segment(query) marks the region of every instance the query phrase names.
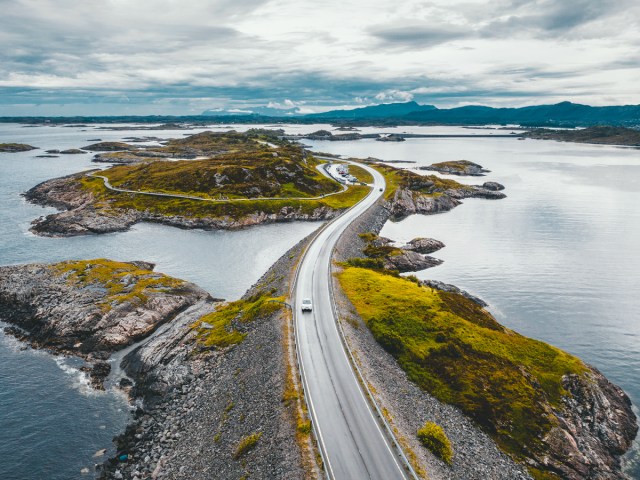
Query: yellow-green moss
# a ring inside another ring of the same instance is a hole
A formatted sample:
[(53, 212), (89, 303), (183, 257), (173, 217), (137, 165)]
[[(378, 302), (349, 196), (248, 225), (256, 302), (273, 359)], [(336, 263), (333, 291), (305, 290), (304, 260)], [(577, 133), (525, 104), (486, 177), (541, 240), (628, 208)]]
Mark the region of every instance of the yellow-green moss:
[(234, 452), (234, 458), (237, 459), (239, 458), (250, 450), (254, 448), (261, 437), (263, 432), (256, 432), (242, 438), (238, 444)]
[(450, 442), (443, 429), (438, 425), (432, 422), (426, 422), (424, 426), (417, 430), (417, 435), (422, 445), (431, 451), (435, 455), (451, 466), (453, 457), (453, 450)]
[(489, 313), (461, 295), (443, 292), (421, 286), (409, 280), (362, 268), (346, 267), (339, 275), (340, 284), (379, 343), (394, 356), (413, 381), (442, 401), (456, 405), (473, 418), (508, 452), (519, 458), (542, 448), (540, 440), (558, 420), (548, 412), (550, 407), (558, 407), (565, 392), (561, 381), (563, 374), (584, 373), (587, 368), (579, 359), (545, 343), (525, 337), (501, 326)]
[(283, 297), (274, 298), (265, 296), (259, 296), (245, 300), (240, 300), (218, 306), (215, 311), (202, 317), (191, 326), (197, 330), (198, 343), (208, 347), (225, 348), (239, 343), (245, 338), (246, 334), (238, 330), (235, 326), (268, 316), (282, 308)]
[(145, 304), (149, 294), (155, 292), (169, 291), (178, 288), (183, 285), (184, 281), (151, 271), (143, 269), (130, 263), (118, 262), (106, 259), (92, 259), (94, 260), (70, 261), (62, 262), (54, 265), (53, 269), (70, 283), (79, 287), (94, 286), (105, 289), (105, 299), (98, 304), (103, 310), (107, 311), (116, 305), (126, 302), (137, 304)]

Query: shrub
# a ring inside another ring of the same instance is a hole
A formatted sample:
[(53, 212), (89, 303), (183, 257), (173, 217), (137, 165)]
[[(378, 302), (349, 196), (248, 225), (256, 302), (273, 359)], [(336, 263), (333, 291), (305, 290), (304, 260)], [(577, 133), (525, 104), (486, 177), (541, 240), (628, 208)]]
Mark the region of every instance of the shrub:
[(451, 444), (442, 428), (438, 425), (432, 422), (426, 422), (424, 426), (417, 431), (417, 435), (421, 443), (428, 449), (447, 464), (451, 465), (453, 453)]

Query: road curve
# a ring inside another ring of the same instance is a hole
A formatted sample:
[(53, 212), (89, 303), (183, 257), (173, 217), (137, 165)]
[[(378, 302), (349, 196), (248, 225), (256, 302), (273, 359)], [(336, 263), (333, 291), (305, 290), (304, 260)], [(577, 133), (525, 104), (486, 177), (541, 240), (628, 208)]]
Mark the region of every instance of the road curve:
[[(296, 330), (296, 343), (307, 403), (325, 464), (325, 470), (329, 478), (339, 480), (391, 480), (407, 478), (396, 451), (390, 445), (364, 394), (343, 346), (334, 313), (330, 288), (331, 275), (330, 271), (333, 248), (348, 225), (374, 204), (383, 193), (385, 185), (384, 177), (376, 170), (358, 163), (374, 176), (373, 189), (366, 198), (326, 226), (310, 244), (300, 264), (294, 290), (294, 314)], [(313, 312), (301, 313), (300, 304), (305, 297), (313, 300)]]

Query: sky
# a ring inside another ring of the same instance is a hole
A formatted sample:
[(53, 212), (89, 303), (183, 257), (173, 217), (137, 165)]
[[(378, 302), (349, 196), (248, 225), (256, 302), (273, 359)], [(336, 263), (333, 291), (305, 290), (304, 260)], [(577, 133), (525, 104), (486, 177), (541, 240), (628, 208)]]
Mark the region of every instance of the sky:
[(260, 105), (306, 113), (409, 100), (449, 108), (464, 105), (517, 106), (556, 103), (564, 100), (595, 105), (640, 104), (640, 0), (445, 0), (392, 2), (371, 0), (0, 0), (0, 116), (31, 115), (190, 115), (217, 109), (248, 111)]

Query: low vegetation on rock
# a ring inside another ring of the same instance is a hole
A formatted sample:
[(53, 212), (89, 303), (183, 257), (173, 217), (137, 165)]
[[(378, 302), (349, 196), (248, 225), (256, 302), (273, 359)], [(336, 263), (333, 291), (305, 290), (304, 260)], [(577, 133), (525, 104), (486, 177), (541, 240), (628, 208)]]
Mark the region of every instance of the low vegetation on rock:
[(453, 460), (453, 450), (451, 444), (442, 427), (432, 422), (426, 422), (422, 428), (418, 429), (417, 435), (422, 445), (431, 451), (435, 455), (446, 463), (451, 464)]
[(238, 459), (246, 453), (255, 447), (262, 435), (262, 432), (257, 432), (244, 437), (243, 437), (238, 444), (234, 453), (234, 458)]
[(225, 348), (240, 343), (244, 338), (246, 334), (243, 330), (243, 324), (272, 315), (276, 311), (282, 308), (284, 298), (272, 298), (265, 295), (256, 296), (221, 305), (213, 312), (204, 316), (191, 327), (197, 330), (198, 341), (203, 347), (214, 348)]
[[(619, 468), (617, 457), (629, 447), (637, 429), (628, 398), (600, 374), (577, 358), (543, 342), (525, 337), (500, 325), (483, 307), (461, 294), (433, 289), (408, 279), (365, 268), (345, 266), (338, 276), (342, 288), (376, 339), (399, 363), (411, 380), (441, 401), (455, 405), (472, 418), (495, 439), (502, 449), (520, 461), (526, 461), (534, 474), (556, 474), (568, 478), (580, 478), (580, 472), (589, 470), (596, 463), (608, 463), (612, 472)], [(600, 419), (598, 426), (579, 416), (584, 409)], [(598, 410), (597, 404), (616, 404), (614, 409)], [(591, 458), (578, 452), (591, 450)], [(563, 448), (558, 450), (557, 442), (563, 441)], [(571, 400), (584, 406), (571, 405)]]
[[(116, 188), (138, 192), (189, 196), (197, 199), (121, 192), (109, 189), (102, 179), (81, 174), (45, 182), (28, 191), (26, 197), (36, 203), (55, 206), (67, 210), (38, 221), (33, 230), (37, 233), (48, 235), (72, 235), (126, 230), (130, 225), (143, 220), (163, 223), (189, 228), (235, 228), (269, 222), (299, 220), (325, 220), (333, 217), (341, 210), (352, 206), (369, 192), (369, 187), (357, 185), (343, 191), (340, 185), (320, 173), (317, 168), (320, 162), (299, 146), (257, 130), (246, 134), (206, 132), (170, 142), (166, 146), (144, 151), (113, 153), (126, 160), (139, 155), (212, 155), (208, 159), (169, 161), (159, 157), (129, 165), (119, 165), (100, 172)], [(366, 180), (367, 171), (356, 172)]]
[(429, 166), (418, 167), (422, 170), (435, 171), (446, 174), (464, 176), (482, 176), (490, 171), (485, 169), (480, 165), (467, 160), (459, 160), (455, 161), (448, 161), (435, 163)]

